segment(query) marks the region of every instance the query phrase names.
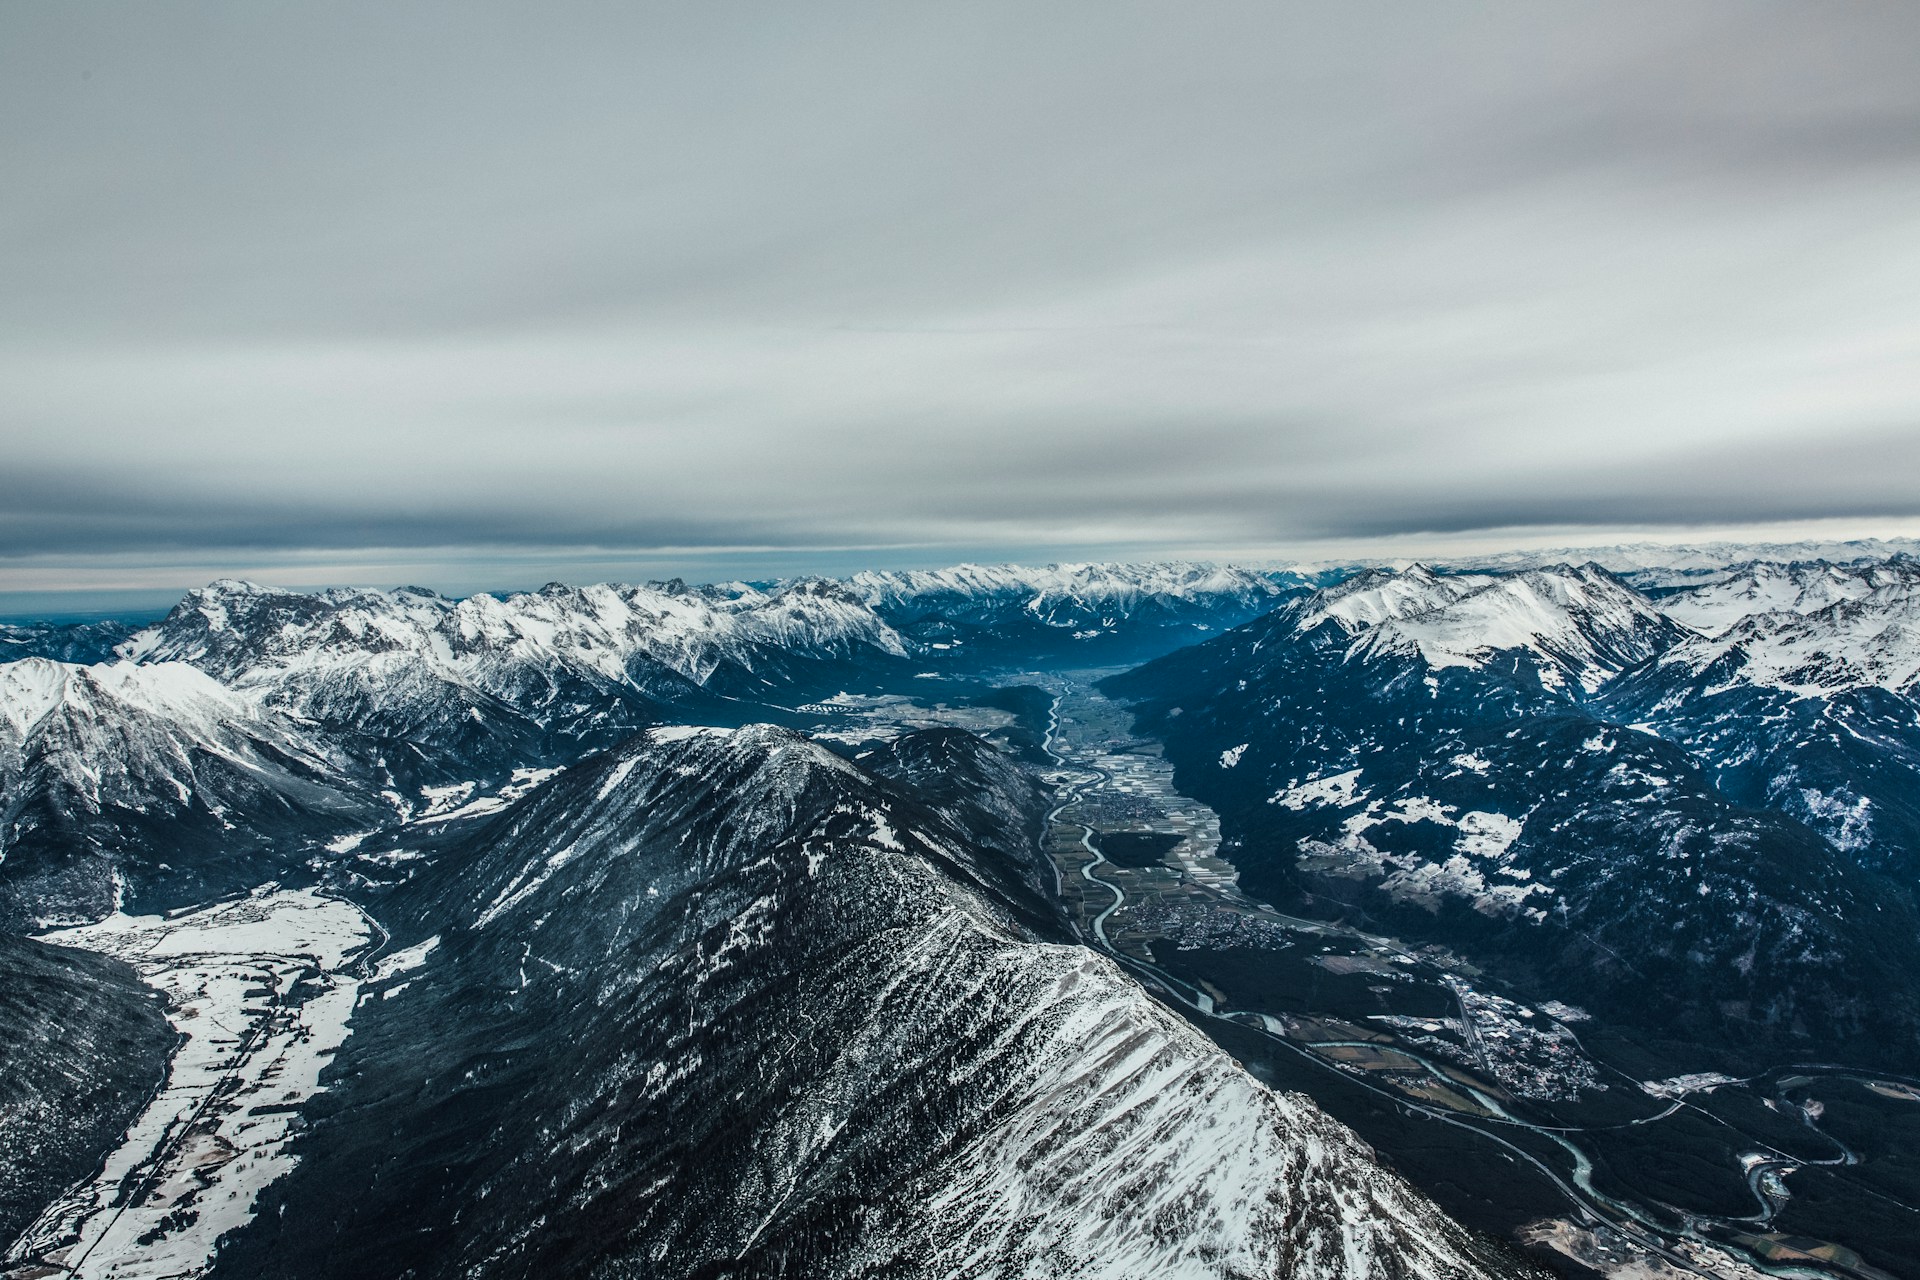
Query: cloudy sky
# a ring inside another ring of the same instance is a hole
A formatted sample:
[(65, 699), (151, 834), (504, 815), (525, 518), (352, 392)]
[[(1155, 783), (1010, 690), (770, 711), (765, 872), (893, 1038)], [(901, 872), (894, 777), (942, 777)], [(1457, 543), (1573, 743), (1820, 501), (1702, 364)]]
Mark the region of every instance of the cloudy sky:
[(0, 22), (0, 601), (164, 591), (235, 571), (287, 583), (417, 580), (455, 591), (568, 577), (723, 576), (991, 558), (1312, 554), (1329, 548), (1701, 536), (1729, 530), (1920, 533), (1920, 6), (1900, 4), (1031, 3), (329, 4), (8, 4)]

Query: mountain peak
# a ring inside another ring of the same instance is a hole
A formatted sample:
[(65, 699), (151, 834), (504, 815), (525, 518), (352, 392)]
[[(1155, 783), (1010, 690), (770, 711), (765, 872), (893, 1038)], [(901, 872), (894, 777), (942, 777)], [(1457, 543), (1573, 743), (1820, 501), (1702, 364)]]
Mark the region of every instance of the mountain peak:
[(1677, 643), (1687, 633), (1639, 594), (1597, 565), (1535, 567), (1508, 574), (1438, 574), (1417, 563), (1402, 570), (1370, 570), (1315, 594), (1297, 607), (1295, 628), (1304, 633), (1331, 621), (1355, 639), (1355, 653), (1373, 655), (1417, 653), (1430, 667), (1483, 667), (1498, 653), (1526, 653), (1549, 685), (1559, 686), (1570, 677), (1590, 692), (1608, 677)]

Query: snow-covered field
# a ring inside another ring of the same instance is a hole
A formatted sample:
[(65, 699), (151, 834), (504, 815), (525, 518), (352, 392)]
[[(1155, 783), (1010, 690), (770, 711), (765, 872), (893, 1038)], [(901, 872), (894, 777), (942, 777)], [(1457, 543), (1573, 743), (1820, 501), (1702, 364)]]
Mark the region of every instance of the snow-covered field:
[(210, 1266), (220, 1237), (250, 1219), (258, 1193), (294, 1166), (288, 1147), (300, 1105), (317, 1090), (324, 1063), (346, 1038), (361, 981), (346, 966), (368, 946), (376, 926), (354, 905), (307, 890), (289, 891), (266, 887), (252, 896), (168, 917), (113, 915), (97, 923), (45, 933), (43, 941), (110, 954), (130, 963), (169, 999), (169, 1019), (183, 1037), (165, 1083), (96, 1176), (66, 1193), (15, 1243), (8, 1263), (40, 1262), (73, 1277), (123, 1279), (198, 1276)]

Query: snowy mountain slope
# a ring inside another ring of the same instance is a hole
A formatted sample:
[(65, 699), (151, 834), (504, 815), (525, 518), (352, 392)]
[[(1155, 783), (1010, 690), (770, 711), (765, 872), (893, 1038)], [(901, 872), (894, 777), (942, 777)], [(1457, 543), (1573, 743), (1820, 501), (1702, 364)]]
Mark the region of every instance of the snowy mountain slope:
[(1752, 615), (1775, 613), (1812, 614), (1844, 600), (1862, 600), (1877, 594), (1912, 593), (1912, 585), (1920, 576), (1920, 562), (1903, 555), (1884, 560), (1866, 560), (1839, 564), (1823, 561), (1781, 563), (1761, 561), (1736, 566), (1719, 581), (1669, 590), (1658, 598), (1662, 611), (1694, 630), (1712, 637)]
[(549, 586), (535, 592), (452, 600), (419, 588), (296, 593), (225, 580), (191, 593), (164, 620), (133, 635), (119, 651), (134, 662), (185, 662), (289, 714), (368, 739), (368, 764), (401, 793), (473, 779), (500, 781), (512, 768), (563, 762), (667, 718), (737, 724), (781, 714), (773, 704), (904, 682), (929, 666), (964, 670), (1050, 661), (1069, 650), (1077, 661), (1112, 662), (1158, 652), (1257, 614), (1284, 592), (1266, 575), (1194, 565), (1069, 565), (1039, 569), (961, 567), (932, 573), (859, 575), (845, 583), (809, 578), (758, 588), (742, 584)]
[[(1713, 633), (1668, 655), (1661, 664), (1673, 672), (1774, 687), (1800, 696), (1828, 696), (1845, 690), (1873, 686), (1910, 694), (1920, 682), (1920, 562), (1904, 557), (1886, 562), (1851, 566), (1752, 567), (1727, 582), (1674, 595), (1662, 603), (1669, 614), (1698, 616)], [(1737, 616), (1736, 611), (1748, 605), (1759, 607)]]
[(864, 770), (904, 786), (919, 802), (966, 833), (969, 846), (982, 856), (998, 857), (1008, 880), (1024, 883), (1043, 899), (1051, 899), (1053, 872), (1044, 862), (1031, 856), (1045, 831), (1042, 815), (1051, 802), (1051, 793), (1028, 771), (1000, 751), (983, 751), (977, 736), (957, 729), (932, 729), (912, 733), (862, 753), (856, 761)]
[(0, 1250), (29, 1224), (55, 1192), (89, 1172), (124, 1131), (146, 1097), (164, 1077), (174, 1042), (158, 997), (125, 965), (107, 958), (0, 933), (0, 1089)]
[(0, 919), (12, 924), (97, 917), (112, 909), (117, 893), (160, 909), (254, 884), (298, 860), (316, 841), (365, 821), (374, 810), (370, 798), (351, 783), (348, 761), (322, 739), (182, 663), (77, 665), (28, 658), (0, 666), (0, 792), (6, 806), (0, 824)]
[[(1875, 1012), (1898, 1018), (1897, 1053), (1908, 1053), (1920, 1015), (1911, 896), (1798, 823), (1720, 789), (1684, 748), (1620, 722), (1609, 679), (1632, 681), (1654, 668), (1625, 664), (1682, 634), (1674, 623), (1648, 624), (1649, 605), (1612, 608), (1615, 593), (1633, 594), (1602, 576), (1593, 595), (1609, 607), (1560, 608), (1514, 632), (1479, 632), (1523, 641), (1460, 660), (1453, 627), (1471, 606), (1551, 600), (1531, 572), (1502, 579), (1510, 592), (1437, 580), (1429, 608), (1397, 574), (1335, 590), (1103, 683), (1109, 692), (1138, 701), (1143, 727), (1165, 740), (1182, 788), (1219, 809), (1229, 855), (1249, 888), (1299, 912), (1361, 912), (1402, 936), (1441, 943), (1555, 996), (1605, 1009), (1620, 1017), (1752, 1044), (1812, 1037), (1877, 1053)], [(1413, 642), (1381, 644), (1406, 618), (1414, 622)]]
[(1920, 555), (1920, 539), (1806, 540), (1786, 543), (1628, 544), (1609, 546), (1536, 550), (1450, 558), (1432, 562), (1454, 572), (1514, 572), (1561, 563), (1595, 563), (1639, 589), (1660, 589), (1715, 582), (1737, 575), (1743, 567), (1755, 564), (1782, 566), (1822, 563), (1845, 565), (1883, 560), (1902, 555)]
[(465, 677), (482, 689), (516, 670), (538, 665), (591, 671), (615, 682), (644, 681), (656, 668), (702, 686), (730, 666), (751, 674), (760, 659), (778, 650), (818, 657), (847, 657), (866, 649), (903, 657), (901, 639), (857, 600), (831, 583), (812, 579), (766, 593), (747, 586), (688, 587), (683, 584), (567, 586), (552, 584), (538, 592), (451, 600), (417, 587), (388, 591), (338, 589), (304, 596), (226, 580), (190, 594), (166, 620), (134, 636), (125, 651), (133, 659), (189, 661), (243, 686), (368, 652), (418, 655), (448, 679)]
[(724, 716), (724, 702), (815, 681), (836, 690), (853, 667), (904, 663), (903, 640), (867, 608), (835, 585), (814, 580), (765, 593), (745, 586), (690, 588), (683, 585), (548, 587), (538, 592), (454, 601), (417, 588), (291, 593), (228, 581), (191, 593), (164, 621), (136, 635), (123, 650), (138, 661), (184, 661), (294, 714), (389, 741), (386, 762), (409, 785), (491, 771), (567, 758), (620, 739), (672, 706)]
[(1282, 626), (1298, 636), (1330, 624), (1351, 641), (1346, 654), (1355, 659), (1415, 655), (1430, 669), (1524, 664), (1549, 688), (1569, 685), (1590, 694), (1610, 677), (1672, 646), (1690, 633), (1665, 617), (1644, 598), (1596, 566), (1556, 566), (1508, 575), (1441, 575), (1417, 563), (1402, 571), (1371, 570), (1313, 595), (1284, 611)]
[(1920, 880), (1920, 701), (1870, 685), (1810, 696), (1767, 684), (1717, 680), (1714, 667), (1696, 674), (1656, 669), (1634, 675), (1606, 694), (1605, 711), (1612, 717), (1637, 723), (1685, 747), (1700, 761), (1720, 790), (1744, 804), (1775, 809), (1798, 819), (1865, 866), (1890, 871), (1910, 885)]
[(262, 886), (254, 892), (165, 916), (116, 914), (96, 923), (52, 931), (44, 939), (62, 948), (82, 948), (128, 963), (148, 987), (160, 994), (177, 1041), (161, 1087), (145, 1096), (142, 1110), (102, 1160), (57, 1195), (3, 1255), (8, 1276), (64, 1274), (74, 1280), (183, 1280), (206, 1273), (221, 1238), (250, 1219), (256, 1194), (295, 1165), (302, 1104), (316, 1091), (323, 1070), (346, 1036), (364, 970), (354, 961), (371, 943), (372, 923), (350, 903), (318, 892)]
[[(222, 1254), (222, 1275), (1064, 1276), (1479, 1276), (1501, 1266), (1303, 1099), (1269, 1092), (1102, 958), (1061, 940), (1052, 910), (1011, 862), (1038, 810), (1028, 783), (983, 805), (927, 807), (903, 781), (883, 779), (783, 730), (658, 729), (558, 775), (398, 888), (383, 910), (418, 962), (364, 1004), (300, 1167), (275, 1193), (281, 1198)], [(995, 777), (977, 738), (893, 745), (902, 775), (933, 763)]]
[(1357, 634), (1378, 624), (1432, 614), (1497, 582), (1493, 575), (1440, 575), (1418, 562), (1402, 570), (1376, 569), (1364, 571), (1315, 593), (1296, 611), (1302, 630), (1332, 619), (1350, 634)]
[(1646, 726), (1694, 751), (1729, 795), (1794, 815), (1866, 865), (1892, 869), (1909, 879), (1920, 876), (1920, 617), (1920, 562), (1903, 557), (1883, 562), (1848, 565), (1751, 566), (1727, 582), (1676, 594), (1663, 604), (1718, 624), (1749, 602), (1766, 608), (1676, 647), (1607, 691), (1610, 715)]
[(1072, 563), (1035, 566), (966, 564), (933, 571), (866, 571), (847, 578), (848, 588), (875, 608), (895, 614), (915, 609), (954, 612), (963, 605), (988, 610), (1009, 602), (1057, 627), (1083, 626), (1096, 615), (1127, 616), (1149, 608), (1229, 600), (1251, 605), (1280, 596), (1284, 590), (1272, 577), (1240, 568), (1173, 562), (1139, 564)]

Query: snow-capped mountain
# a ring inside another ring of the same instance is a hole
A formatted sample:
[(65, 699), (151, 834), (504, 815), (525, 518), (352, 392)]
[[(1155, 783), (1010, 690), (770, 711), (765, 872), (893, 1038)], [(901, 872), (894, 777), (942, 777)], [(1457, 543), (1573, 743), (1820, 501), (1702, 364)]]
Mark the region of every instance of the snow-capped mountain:
[[(1278, 589), (1258, 576), (1179, 565), (1126, 569), (1079, 566), (1040, 572), (1001, 570), (923, 576), (910, 592), (805, 580), (762, 589), (742, 585), (550, 586), (537, 592), (452, 600), (418, 588), (290, 593), (227, 580), (191, 593), (164, 619), (120, 643), (126, 661), (88, 672), (32, 659), (3, 666), (11, 740), (0, 744), (9, 825), (0, 834), (9, 904), (34, 904), (20, 919), (95, 918), (112, 904), (117, 866), (138, 903), (158, 884), (143, 868), (165, 869), (187, 901), (213, 883), (243, 888), (338, 838), (453, 806), (432, 799), (453, 789), (480, 795), (532, 770), (557, 767), (665, 718), (736, 724), (791, 713), (774, 704), (908, 680), (937, 648), (907, 639), (877, 612), (870, 597), (902, 610), (967, 582), (979, 619), (1008, 611), (1050, 641), (1060, 635), (1068, 599), (1100, 601), (1117, 618), (1170, 618), (1169, 610), (1255, 607)], [(972, 634), (1008, 637), (1024, 659), (1022, 631), (981, 623)], [(208, 859), (212, 841), (225, 845), (231, 882)]]
[(452, 600), (418, 588), (293, 593), (226, 581), (191, 593), (165, 620), (135, 635), (121, 650), (136, 661), (184, 661), (296, 715), (393, 741), (388, 763), (397, 770), (412, 752), (485, 768), (571, 758), (583, 747), (605, 745), (660, 717), (663, 705), (713, 713), (726, 700), (817, 683), (837, 690), (855, 669), (904, 661), (903, 639), (861, 602), (833, 583), (809, 580), (766, 592), (743, 586), (550, 586), (538, 592)]
[(1298, 636), (1330, 623), (1351, 640), (1346, 653), (1355, 659), (1415, 655), (1428, 667), (1484, 669), (1496, 665), (1525, 664), (1548, 686), (1571, 685), (1590, 693), (1616, 674), (1672, 646), (1688, 634), (1645, 599), (1597, 566), (1560, 565), (1508, 575), (1443, 575), (1417, 563), (1403, 570), (1370, 570), (1317, 593), (1280, 614), (1280, 625)]
[(1870, 1047), (1869, 992), (1900, 1011), (1902, 1054), (1920, 1023), (1920, 993), (1909, 975), (1920, 961), (1904, 922), (1915, 917), (1907, 892), (1765, 803), (1720, 791), (1695, 755), (1620, 709), (1616, 694), (1700, 640), (1600, 569), (1557, 569), (1488, 576), (1435, 574), (1417, 569), (1362, 575), (1220, 637), (1106, 681), (1106, 689), (1139, 702), (1143, 725), (1165, 741), (1183, 789), (1216, 807), (1243, 882), (1269, 900), (1305, 911), (1363, 911), (1402, 935), (1438, 942), (1616, 1013), (1681, 1027), (1717, 1024), (1728, 1007), (1749, 1011), (1720, 1034), (1763, 1040), (1785, 1029)]
[(1265, 573), (1194, 563), (961, 566), (932, 571), (862, 572), (846, 580), (849, 589), (913, 641), (919, 655), (947, 664), (982, 665), (1069, 661), (1090, 665), (1141, 660), (1258, 616), (1297, 589), (1303, 579), (1286, 572)]
[(1803, 696), (1824, 696), (1869, 685), (1909, 693), (1920, 680), (1920, 560), (1900, 557), (1888, 561), (1846, 565), (1750, 566), (1723, 582), (1675, 594), (1661, 602), (1667, 613), (1710, 635), (1668, 656), (1664, 666), (1779, 688)]
[(1920, 573), (1920, 562), (1902, 554), (1885, 560), (1863, 560), (1845, 563), (1813, 562), (1753, 562), (1733, 567), (1727, 576), (1713, 582), (1663, 592), (1658, 602), (1664, 612), (1694, 630), (1713, 636), (1752, 616), (1773, 613), (1811, 614), (1843, 601), (1912, 595)]
[(135, 636), (123, 651), (136, 660), (166, 659), (193, 662), (236, 684), (295, 684), (295, 673), (371, 653), (402, 653), (419, 657), (445, 678), (496, 689), (507, 672), (543, 664), (593, 672), (613, 682), (644, 681), (664, 670), (696, 685), (749, 678), (775, 653), (822, 659), (846, 658), (867, 650), (898, 657), (906, 654), (901, 638), (844, 589), (824, 580), (808, 580), (766, 592), (741, 584), (689, 588), (683, 584), (568, 586), (553, 584), (537, 592), (452, 600), (418, 587), (384, 591), (342, 589), (304, 595), (227, 580), (190, 594), (166, 619)]
[(6, 802), (0, 833), (0, 917), (11, 923), (97, 917), (111, 909), (119, 893), (154, 906), (170, 906), (257, 883), (298, 860), (317, 841), (367, 819), (373, 803), (348, 782), (348, 762), (332, 746), (250, 698), (183, 663), (78, 665), (30, 658), (0, 666), (0, 782)]
[(1780, 566), (1821, 564), (1851, 565), (1888, 559), (1900, 555), (1920, 555), (1920, 539), (1807, 540), (1784, 543), (1731, 543), (1680, 544), (1640, 543), (1592, 547), (1547, 549), (1450, 558), (1432, 562), (1452, 571), (1509, 573), (1561, 563), (1596, 563), (1637, 588), (1654, 590), (1716, 582), (1738, 574), (1744, 567), (1757, 564)]
[[(1883, 556), (1835, 566), (1757, 560), (1641, 592), (1597, 564), (1531, 563), (1515, 571), (1367, 570), (1310, 593), (1300, 578), (1180, 565), (973, 568), (767, 585), (562, 587), (457, 601), (416, 589), (299, 593), (217, 582), (123, 644), (124, 662), (88, 667), (36, 659), (0, 665), (0, 886), (12, 926), (132, 909), (62, 939), (233, 936), (236, 951), (140, 970), (198, 975), (168, 1015), (185, 1039), (160, 1100), (237, 1043), (266, 1046), (237, 1092), (162, 1177), (139, 1183), (147, 1112), (103, 1160), (102, 1144), (157, 1062), (125, 972), (106, 966), (95, 1042), (126, 1040), (126, 1070), (98, 1076), (55, 1054), (17, 1090), (72, 1132), (57, 1168), (108, 1171), (42, 1213), (9, 1261), (66, 1265), (88, 1247), (69, 1220), (177, 1269), (241, 1276), (632, 1274), (667, 1276), (1448, 1276), (1504, 1275), (1512, 1264), (1471, 1239), (1305, 1098), (1269, 1091), (1195, 1027), (1252, 1035), (1250, 1010), (1189, 1024), (1070, 932), (1060, 869), (1039, 851), (1059, 793), (974, 733), (1042, 761), (1062, 724), (1098, 743), (1117, 730), (1052, 692), (1081, 677), (969, 679), (1166, 653), (1110, 681), (1174, 764), (1177, 788), (1213, 807), (1237, 894), (1397, 937), (1521, 998), (1578, 1002), (1607, 1027), (1754, 1062), (1838, 1058), (1900, 1072), (1920, 1046), (1920, 710), (1902, 654), (1913, 610), (1914, 562)], [(59, 952), (23, 960), (43, 1001), (0, 1011), (39, 1029), (62, 1017)], [(281, 917), (336, 916), (327, 949), (266, 934)], [(60, 1189), (44, 1160), (17, 1177), (20, 1214)], [(1109, 796), (1116, 812), (1151, 813), (1129, 773)], [(753, 720), (827, 726), (819, 742)]]
[[(1920, 560), (1901, 558), (1848, 565), (1750, 566), (1723, 582), (1675, 594), (1661, 603), (1678, 617), (1692, 617), (1714, 632), (1677, 646), (1609, 691), (1607, 700), (1617, 717), (1644, 724), (1695, 752), (1728, 795), (1793, 814), (1868, 866), (1895, 868), (1908, 878), (1920, 871), (1920, 609)], [(1750, 604), (1762, 609), (1728, 621), (1737, 609)]]
[[(563, 772), (396, 889), (382, 908), (410, 958), (364, 1004), (302, 1164), (221, 1256), (221, 1273), (239, 1276), (639, 1274), (654, 1276), (1473, 1277), (1501, 1266), (1304, 1098), (1270, 1092), (1107, 961), (1064, 941), (1053, 906), (1030, 885), (1039, 793), (988, 758), (989, 748), (964, 734), (893, 744), (856, 766), (791, 733), (763, 726), (737, 730), (661, 728)], [(907, 781), (933, 767), (971, 781), (928, 807)], [(395, 1132), (432, 1133), (430, 1142), (395, 1143)]]
[(1230, 601), (1248, 607), (1284, 594), (1272, 577), (1246, 569), (1180, 562), (1135, 564), (1068, 563), (1039, 566), (966, 564), (933, 571), (867, 571), (850, 576), (846, 585), (875, 608), (894, 612), (918, 609), (957, 613), (968, 607), (990, 610), (1010, 601), (1054, 627), (1082, 627), (1099, 616), (1127, 617), (1147, 609)]

